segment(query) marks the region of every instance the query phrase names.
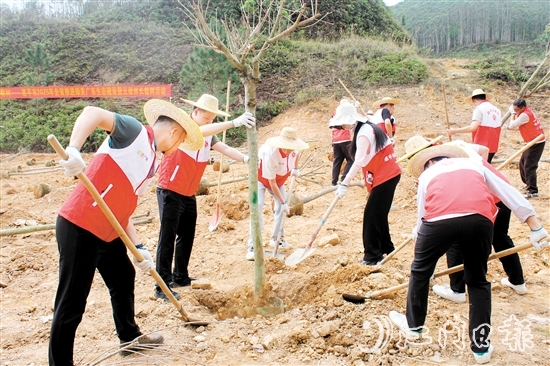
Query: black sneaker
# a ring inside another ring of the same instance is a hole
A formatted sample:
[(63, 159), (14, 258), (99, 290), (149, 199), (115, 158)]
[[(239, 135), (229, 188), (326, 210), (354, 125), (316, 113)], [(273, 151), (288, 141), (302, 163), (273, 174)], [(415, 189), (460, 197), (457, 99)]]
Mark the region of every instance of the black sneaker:
[[(167, 302), (170, 301), (169, 299), (164, 293), (161, 289), (156, 289), (154, 293), (154, 297), (158, 299), (161, 299)], [(178, 300), (181, 298), (180, 294), (174, 291), (170, 290), (175, 299)]]
[(125, 342), (121, 340), (119, 355), (123, 356), (127, 356), (133, 353), (140, 353), (146, 350), (151, 349), (163, 343), (164, 339), (162, 335), (152, 333), (154, 334), (143, 335), (129, 342)]
[(197, 279), (193, 278), (188, 277), (182, 281), (173, 281), (169, 283), (169, 287), (173, 288), (182, 287), (186, 287), (191, 285), (191, 282), (196, 280)]

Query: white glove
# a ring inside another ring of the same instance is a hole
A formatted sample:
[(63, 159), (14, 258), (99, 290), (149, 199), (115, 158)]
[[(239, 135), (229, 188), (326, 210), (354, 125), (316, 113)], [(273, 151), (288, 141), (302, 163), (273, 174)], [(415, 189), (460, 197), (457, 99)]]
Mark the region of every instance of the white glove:
[(249, 160), (249, 156), (248, 155), (244, 155), (243, 159), (243, 163), (248, 164)]
[(548, 237), (549, 235), (547, 231), (541, 226), (542, 227), (537, 230), (531, 230), (530, 241), (534, 248), (538, 250), (541, 250), (543, 246), (547, 246), (548, 244)]
[(288, 213), (286, 214), (290, 214), (290, 209), (289, 205), (285, 202), (286, 203), (281, 204), (281, 209), (282, 211)]
[(83, 171), (86, 165), (78, 149), (72, 146), (68, 146), (65, 151), (68, 156), (68, 160), (60, 160), (59, 164), (65, 168), (64, 174), (69, 177), (73, 177), (77, 175)]
[(515, 110), (513, 109), (513, 105), (511, 105), (508, 110), (510, 113), (511, 114), (513, 115), (516, 114)]
[(291, 172), (291, 176), (300, 177), (301, 175), (300, 169), (298, 168), (293, 168)]
[(412, 238), (413, 242), (415, 242), (416, 244), (418, 234), (417, 230), (417, 226), (415, 226), (412, 231)]
[(153, 266), (153, 260), (151, 255), (147, 249), (143, 247), (142, 248), (138, 248), (138, 249), (144, 258), (144, 260), (140, 262), (139, 263), (135, 257), (134, 256), (133, 261), (134, 265), (144, 272), (149, 272), (150, 270)]
[(348, 186), (347, 188), (347, 186), (343, 184), (339, 184), (336, 191), (336, 195), (338, 195), (340, 199), (344, 197), (347, 193)]
[(255, 118), (252, 113), (248, 112), (245, 112), (244, 114), (238, 117), (232, 121), (233, 126), (236, 127), (244, 126), (248, 128), (252, 128), (255, 124), (256, 119)]
[(360, 103), (357, 99), (354, 103), (355, 108), (359, 108), (360, 107)]

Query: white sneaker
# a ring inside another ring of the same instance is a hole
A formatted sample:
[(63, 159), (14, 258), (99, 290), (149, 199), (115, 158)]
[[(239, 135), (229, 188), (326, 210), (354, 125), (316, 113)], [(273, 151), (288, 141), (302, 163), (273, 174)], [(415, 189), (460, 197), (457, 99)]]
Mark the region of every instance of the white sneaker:
[(517, 294), (523, 295), (527, 293), (527, 289), (525, 283), (519, 285), (515, 285), (510, 282), (508, 278), (502, 278), (501, 283), (504, 287), (505, 286), (512, 288)]
[[(291, 245), (290, 244), (286, 242), (284, 238), (281, 238), (279, 242), (279, 246), (278, 249), (285, 249), (291, 247)], [(270, 239), (270, 246), (274, 248), (276, 244), (277, 240), (275, 238), (271, 238), (273, 239)]]
[(419, 338), (420, 334), (420, 331), (411, 330), (408, 325), (408, 323), (405, 314), (402, 314), (396, 311), (390, 311), (389, 313), (389, 317), (393, 324), (397, 326), (400, 330), (403, 333), (408, 337), (406, 338), (414, 339)]
[(458, 303), (462, 303), (466, 302), (466, 297), (465, 293), (458, 293), (453, 291), (448, 284), (444, 284), (446, 285), (434, 285), (432, 288), (435, 293), (441, 297), (454, 302)]
[(254, 252), (253, 248), (251, 248), (247, 251), (246, 256), (246, 260), (253, 261), (254, 261)]
[(489, 362), (494, 351), (493, 345), (491, 344), (490, 343), (489, 347), (486, 352), (480, 353), (473, 352), (473, 355), (475, 360), (477, 364), (485, 364)]

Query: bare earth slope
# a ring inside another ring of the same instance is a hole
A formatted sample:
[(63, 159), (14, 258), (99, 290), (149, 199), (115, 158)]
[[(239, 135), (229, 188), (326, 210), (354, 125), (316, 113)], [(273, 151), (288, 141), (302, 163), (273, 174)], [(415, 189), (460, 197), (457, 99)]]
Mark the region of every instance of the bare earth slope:
[[(389, 298), (368, 300), (358, 305), (342, 301), (342, 292), (363, 294), (407, 282), (414, 248), (410, 244), (375, 273), (357, 263), (362, 258), (361, 224), (366, 192), (360, 187), (350, 188), (349, 194), (337, 204), (313, 245), (321, 245), (314, 254), (295, 267), (286, 267), (282, 261), (266, 257), (266, 272), (270, 295), (284, 299), (284, 313), (267, 318), (255, 314), (253, 301), (254, 263), (244, 260), (249, 229), (246, 180), (222, 185), (221, 205), (225, 215), (216, 231), (208, 232), (208, 225), (216, 200), (216, 187), (211, 187), (209, 195), (197, 196), (199, 211), (196, 238), (190, 265), (190, 275), (212, 285), (210, 289), (180, 288), (182, 306), (196, 318), (218, 320), (205, 327), (186, 326), (174, 316), (179, 314), (172, 305), (153, 298), (154, 279), (138, 271), (136, 278), (136, 315), (143, 332), (161, 331), (167, 343), (157, 351), (123, 358), (116, 354), (118, 342), (114, 329), (108, 293), (99, 275), (95, 279), (83, 320), (77, 332), (74, 361), (80, 364), (247, 365), (418, 365), (433, 364), (468, 365), (473, 363), (466, 338), (459, 335), (467, 329), (468, 305), (450, 303), (430, 293), (427, 327), (429, 331), (422, 344), (407, 344), (388, 323), (386, 316), (390, 310), (404, 311), (407, 290), (400, 290)], [(38, 232), (0, 237), (0, 302), (0, 365), (46, 365), (53, 300), (57, 285), (58, 257), (54, 229)], [(499, 284), (504, 273), (499, 261), (490, 261), (488, 276), (493, 285), (492, 341), (496, 349), (491, 365), (549, 365), (550, 279), (549, 248), (539, 252), (529, 249), (520, 253), (529, 294), (520, 296)], [(475, 84), (471, 71), (461, 67), (462, 60), (432, 61), (432, 81), (424, 87), (400, 87), (371, 90), (351, 90), (366, 107), (383, 95), (402, 99), (395, 112), (398, 125), (396, 148), (398, 155), (404, 154), (404, 142), (416, 133), (432, 138), (446, 132), (445, 110), (441, 93), (441, 81), (445, 81), (450, 123), (456, 127), (469, 124), (472, 107), (461, 100), (475, 88), (488, 88), (498, 96), (495, 104), (505, 111), (517, 90)], [(47, 174), (13, 175), (1, 181), (0, 219), (1, 229), (54, 223), (59, 208), (77, 182), (58, 170)], [(303, 177), (297, 180), (296, 193), (303, 198), (329, 187), (331, 162), (326, 158), (331, 149), (328, 121), (339, 100), (329, 97), (299, 108), (292, 108), (259, 131), (260, 144), (286, 126), (293, 126), (312, 147), (302, 154)], [(390, 216), (391, 235), (396, 246), (404, 241), (410, 233), (416, 218), (415, 183), (402, 164), (403, 171)], [(285, 225), (286, 239), (293, 247), (283, 251), (287, 255), (306, 244), (333, 197), (333, 192), (303, 204), (303, 214), (288, 218)], [(153, 222), (137, 226), (143, 242), (154, 254), (159, 227), (156, 199), (153, 186), (141, 199), (135, 214), (149, 213)], [(548, 203), (550, 176), (548, 162), (539, 165), (540, 198), (531, 200), (544, 226), (550, 227)], [(497, 160), (506, 158), (523, 146), (519, 132), (503, 132)], [(549, 94), (539, 94), (528, 101), (539, 116), (546, 130), (550, 132)], [(2, 156), (2, 172), (17, 164), (28, 170), (25, 162), (32, 158), (39, 162), (58, 158), (52, 154), (25, 154), (6, 160), (10, 156)], [(528, 243), (528, 228), (513, 217), (509, 232), (517, 245)], [(246, 176), (248, 167), (236, 162), (223, 176), (223, 180)], [(522, 186), (516, 164), (501, 169), (515, 187)], [(272, 225), (268, 203), (264, 211), (263, 242), (268, 243)], [(37, 200), (32, 189), (40, 183), (51, 185), (52, 192)], [(218, 173), (208, 166), (204, 177), (216, 186)], [(326, 245), (327, 235), (337, 235), (339, 243)], [(441, 259), (437, 270), (447, 268)], [(449, 282), (445, 276), (433, 283)], [(550, 158), (548, 150), (542, 155), (546, 161)], [(457, 136), (469, 142), (470, 135)]]

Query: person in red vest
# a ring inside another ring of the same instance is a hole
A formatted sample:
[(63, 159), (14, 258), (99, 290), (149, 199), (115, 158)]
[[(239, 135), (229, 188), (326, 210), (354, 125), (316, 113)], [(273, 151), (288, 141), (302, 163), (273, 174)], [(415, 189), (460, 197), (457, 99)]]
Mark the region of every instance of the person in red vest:
[(351, 155), (352, 131), (356, 122), (351, 116), (356, 113), (356, 109), (359, 105), (357, 101), (355, 105), (353, 105), (346, 99), (342, 99), (333, 116), (329, 122), (329, 128), (331, 129), (333, 153), (332, 180), (331, 182), (332, 186), (336, 186), (338, 182), (338, 179), (344, 159), (347, 161), (341, 178), (342, 181), (349, 171), (353, 163), (353, 156)]
[[(262, 229), (263, 223), (262, 214), (266, 190), (274, 199), (274, 225), (270, 241), (271, 246), (279, 245), (280, 248), (288, 248), (290, 245), (284, 240), (284, 230), (279, 243), (277, 240), (283, 216), (285, 214), (290, 212), (289, 205), (286, 198), (286, 193), (284, 185), (289, 176), (300, 176), (300, 171), (298, 167), (299, 155), (300, 151), (309, 148), (309, 145), (297, 137), (297, 131), (291, 127), (284, 127), (278, 136), (267, 139), (263, 145), (258, 149), (258, 207), (260, 214), (260, 234)], [(251, 261), (254, 260), (254, 245), (252, 235), (250, 235), (248, 242), (248, 249), (246, 255), (246, 259)], [(252, 227), (250, 230), (252, 234)]]
[(346, 177), (338, 186), (336, 193), (341, 199), (347, 192), (347, 187), (358, 172), (362, 170), (367, 191), (370, 193), (363, 213), (363, 230), (362, 235), (364, 250), (364, 255), (361, 264), (366, 265), (375, 265), (383, 259), (383, 255), (391, 253), (394, 249), (389, 230), (388, 216), (396, 188), (401, 176), (401, 170), (396, 161), (396, 157), (391, 140), (383, 130), (376, 125), (368, 121), (365, 117), (356, 113), (353, 117), (357, 122), (352, 148), (352, 152), (355, 161)]
[(415, 242), (414, 258), (412, 262), (405, 315), (394, 310), (389, 313), (390, 320), (409, 338), (414, 339), (423, 331), (428, 308), (429, 283), (439, 259), (452, 245), (458, 245), (463, 255), (464, 267), (464, 279), (468, 288), (470, 308), (469, 327), (470, 348), (476, 362), (481, 364), (489, 362), (494, 349), (490, 339), (491, 329), (491, 284), (486, 280), (487, 262), (491, 249), (491, 242), (493, 234), (493, 222), (497, 209), (494, 203), (493, 195), (497, 196), (511, 209), (521, 222), (527, 223), (531, 231), (530, 242), (537, 250), (548, 243), (548, 233), (538, 221), (533, 207), (520, 193), (499, 177), (479, 160), (468, 158), (468, 154), (458, 147), (444, 144), (427, 148), (417, 153), (408, 163), (408, 169), (412, 176), (418, 179), (417, 206), (417, 223), (412, 235)]
[[(135, 321), (134, 306), (134, 290), (135, 270), (129, 258), (124, 243), (83, 184), (79, 183), (60, 209), (56, 224), (56, 236), (59, 252), (59, 282), (56, 294), (49, 346), (49, 364), (58, 366), (73, 365), (73, 353), (76, 330), (83, 316), (96, 269), (109, 289), (116, 332), (122, 346), (127, 342), (134, 341), (140, 347), (162, 343), (164, 338), (158, 334), (143, 335)], [(79, 152), (88, 137), (97, 127), (105, 130), (109, 135), (100, 147), (86, 169), (86, 175), (99, 192), (132, 242), (144, 257), (143, 261), (132, 260), (137, 267), (148, 273), (153, 264), (152, 256), (141, 243), (130, 217), (137, 206), (138, 196), (146, 190), (158, 167), (156, 156), (157, 150), (169, 157), (181, 143), (190, 150), (200, 149), (205, 144), (200, 129), (186, 113), (170, 103), (155, 99), (144, 104), (144, 113), (149, 125), (145, 125), (131, 116), (117, 114), (97, 107), (86, 106), (76, 120), (66, 152), (69, 159), (58, 162), (65, 168), (65, 175), (72, 177), (81, 173), (86, 165)], [(131, 353), (132, 348), (125, 347), (120, 353), (124, 355)]]
[[(210, 150), (215, 150), (236, 161), (248, 163), (248, 156), (222, 142), (213, 134), (218, 133), (233, 127), (237, 128), (243, 126), (250, 128), (255, 125), (255, 118), (250, 112), (246, 112), (232, 121), (213, 123), (216, 116), (230, 116), (218, 108), (218, 98), (208, 94), (204, 94), (196, 101), (183, 99), (183, 101), (195, 107), (189, 117), (199, 126), (204, 135), (208, 135), (203, 146), (198, 151), (186, 149), (184, 145), (179, 148), (171, 155), (163, 158), (159, 171), (159, 177), (157, 187), (157, 199), (159, 207), (160, 223), (160, 229), (156, 257), (156, 270), (164, 281), (172, 288), (189, 286), (193, 278), (189, 277), (188, 266), (194, 242), (197, 215), (197, 209), (195, 193), (198, 188), (209, 159)], [(170, 301), (157, 284), (153, 295), (165, 301)], [(177, 300), (181, 297), (177, 292), (172, 291)]]
[(395, 120), (393, 116), (394, 110), (394, 106), (400, 103), (400, 99), (385, 97), (373, 103), (372, 106), (375, 111), (372, 116), (369, 117), (370, 122), (374, 123), (384, 131), (391, 139), (393, 144), (393, 138), (396, 131), (396, 127)]
[(448, 129), (447, 133), (451, 136), (460, 133), (472, 132), (472, 143), (482, 145), (489, 148), (488, 162), (490, 163), (498, 150), (500, 137), (501, 125), (501, 110), (489, 102), (493, 97), (493, 93), (487, 93), (480, 89), (475, 89), (470, 97), (465, 97), (465, 102), (469, 103), (473, 103), (475, 107), (473, 112), (471, 125), (460, 128), (454, 128)]
[[(528, 143), (540, 135), (544, 133), (541, 123), (524, 99), (518, 98), (513, 103), (510, 109), (512, 116), (512, 121), (508, 124), (507, 129), (518, 129), (524, 141)], [(538, 197), (537, 174), (538, 163), (544, 150), (545, 142), (545, 137), (541, 140), (522, 153), (519, 164), (520, 175), (522, 182), (527, 185), (523, 188), (526, 192), (525, 195), (526, 198)]]

